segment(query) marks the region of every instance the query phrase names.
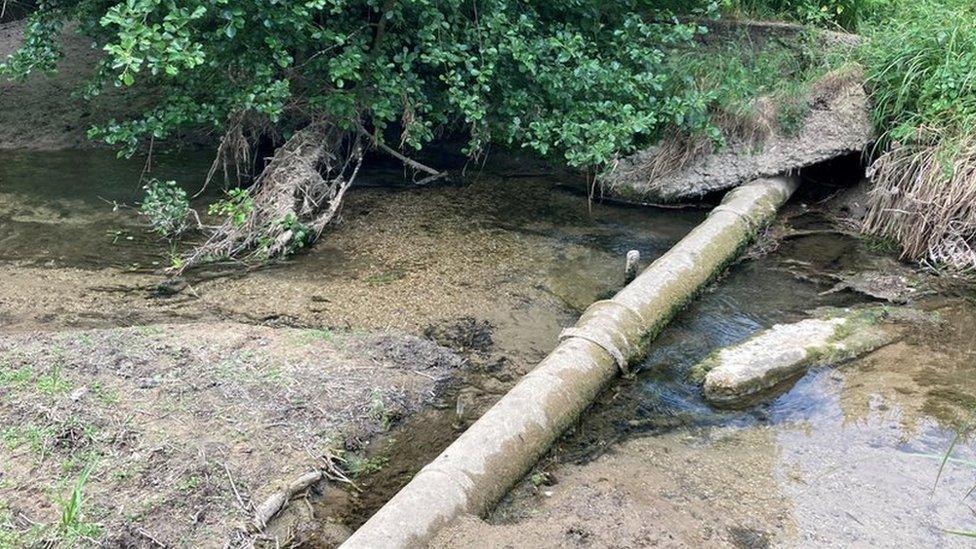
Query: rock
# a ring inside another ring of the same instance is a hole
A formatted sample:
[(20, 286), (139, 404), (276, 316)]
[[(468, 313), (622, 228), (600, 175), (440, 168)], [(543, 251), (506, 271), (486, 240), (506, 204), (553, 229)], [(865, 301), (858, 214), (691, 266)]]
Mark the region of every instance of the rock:
[(833, 365), (849, 360), (893, 342), (902, 336), (904, 323), (919, 322), (930, 317), (924, 313), (910, 309), (896, 310), (880, 307), (860, 309), (827, 309), (820, 311), (820, 317), (807, 319), (796, 323), (776, 325), (743, 342), (717, 351), (695, 366), (692, 372), (693, 378), (703, 382), (704, 397), (714, 405), (724, 407), (742, 407), (775, 393), (775, 389), (796, 379), (811, 367)]
[[(699, 144), (664, 143), (622, 159), (614, 171), (602, 179), (603, 194), (609, 197), (637, 203), (670, 203), (698, 198), (710, 193), (734, 187), (753, 179), (787, 173), (834, 158), (861, 151), (873, 140), (869, 101), (862, 84), (860, 70), (828, 73), (814, 84), (807, 100), (810, 109), (795, 137), (775, 130), (757, 144), (756, 138), (729, 138), (727, 147), (710, 152)], [(675, 166), (673, 158), (691, 158)]]
[(874, 298), (896, 303), (906, 303), (919, 294), (919, 289), (915, 287), (916, 282), (911, 276), (883, 271), (870, 270), (853, 273), (848, 273), (832, 276), (840, 281), (831, 288), (822, 294), (825, 295), (845, 290), (856, 292)]

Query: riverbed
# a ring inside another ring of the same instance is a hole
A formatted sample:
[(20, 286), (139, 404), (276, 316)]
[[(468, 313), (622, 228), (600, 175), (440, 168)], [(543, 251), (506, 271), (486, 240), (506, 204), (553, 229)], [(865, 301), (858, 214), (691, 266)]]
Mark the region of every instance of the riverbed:
[[(286, 262), (259, 268), (220, 265), (189, 273), (175, 284), (161, 284), (174, 247), (149, 232), (135, 210), (143, 161), (121, 161), (105, 151), (0, 152), (0, 334), (225, 322), (284, 329), (411, 333), (455, 349), (469, 364), (439, 401), (367, 444), (366, 456), (383, 465), (357, 481), (362, 492), (339, 486), (327, 488), (309, 507), (315, 521), (354, 528), (555, 346), (557, 335), (590, 303), (622, 287), (624, 255), (638, 248), (645, 262), (659, 256), (704, 218), (705, 210), (668, 210), (607, 205), (588, 200), (584, 185), (537, 169), (514, 169), (512, 160), (489, 162), (456, 184), (419, 188), (404, 184), (401, 170), (368, 172), (346, 200), (340, 219), (313, 249)], [(816, 234), (763, 245), (714, 284), (653, 343), (637, 377), (617, 382), (486, 520), (470, 517), (442, 534), (436, 546), (469, 546), (822, 545), (962, 544), (949, 530), (976, 528), (964, 496), (973, 483), (970, 464), (952, 460), (936, 486), (941, 455), (976, 399), (976, 352), (970, 331), (976, 320), (973, 306), (963, 298), (926, 298), (922, 305), (939, 310), (946, 322), (837, 369), (811, 372), (780, 398), (748, 411), (726, 412), (710, 409), (685, 377), (690, 366), (716, 348), (742, 340), (765, 326), (801, 318), (814, 306), (866, 304), (871, 298), (848, 291), (833, 292), (818, 274), (889, 268), (895, 260), (874, 254), (865, 242), (849, 235)], [(186, 152), (154, 158), (152, 176), (178, 180), (195, 194), (209, 165), (210, 154)], [(814, 203), (823, 197), (802, 194), (788, 209), (789, 223), (805, 229), (826, 226)], [(220, 184), (211, 184), (194, 204), (220, 195)], [(959, 460), (973, 459), (966, 443), (955, 449)], [(327, 547), (336, 537), (320, 536), (317, 543)]]

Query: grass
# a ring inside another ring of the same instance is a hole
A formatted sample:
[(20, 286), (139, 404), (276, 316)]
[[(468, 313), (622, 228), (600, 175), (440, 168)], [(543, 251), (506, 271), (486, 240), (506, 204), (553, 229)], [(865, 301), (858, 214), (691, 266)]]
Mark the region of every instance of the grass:
[(33, 377), (33, 372), (31, 368), (25, 366), (15, 369), (10, 367), (9, 363), (4, 363), (0, 365), (0, 388), (19, 388), (24, 386)]
[(61, 394), (70, 390), (72, 386), (70, 382), (62, 376), (62, 370), (60, 364), (56, 364), (50, 371), (37, 377), (35, 384), (37, 390), (41, 393), (50, 396)]
[(838, 30), (856, 31), (863, 22), (884, 13), (890, 7), (890, 0), (725, 0), (723, 10), (726, 15), (738, 18), (747, 18), (769, 20), (780, 20), (821, 26)]
[[(809, 84), (828, 69), (828, 58), (811, 45), (816, 40), (815, 32), (802, 33), (798, 42), (771, 40), (764, 44), (753, 43), (748, 33), (742, 32), (705, 45), (697, 44), (685, 51), (673, 52), (669, 60), (669, 69), (683, 76), (686, 83), (701, 93), (711, 105), (713, 124), (729, 133), (757, 134), (760, 138), (773, 129), (770, 124), (792, 116), (778, 116), (781, 105), (788, 105), (787, 109), (796, 111)], [(773, 103), (759, 101), (760, 98), (770, 98)]]
[(862, 61), (866, 69), (867, 85), (875, 106), (873, 116), (880, 138), (871, 171), (874, 187), (865, 228), (872, 234), (897, 241), (906, 259), (926, 260), (958, 270), (976, 270), (976, 252), (972, 247), (976, 234), (976, 67), (976, 5), (964, 0), (922, 0), (917, 2), (897, 2), (892, 15), (875, 23), (867, 29)]
[(22, 425), (9, 427), (0, 432), (0, 439), (9, 450), (14, 450), (27, 444), (33, 454), (43, 456), (48, 448), (52, 445), (52, 440), (55, 433), (53, 426), (39, 426), (31, 424)]
[(101, 527), (96, 523), (88, 521), (86, 515), (84, 490), (94, 467), (94, 462), (90, 462), (81, 472), (66, 496), (58, 502), (59, 516), (57, 523), (51, 524), (33, 524), (26, 528), (19, 528), (14, 513), (0, 500), (0, 549), (27, 547), (78, 547), (98, 544), (94, 541), (101, 535)]
[[(798, 134), (811, 107), (809, 98), (815, 81), (846, 62), (844, 54), (824, 49), (818, 29), (800, 32), (796, 39), (773, 38), (757, 43), (747, 30), (729, 30), (704, 42), (680, 46), (667, 54), (668, 71), (681, 75), (680, 84), (702, 103), (694, 112), (704, 112), (705, 122), (680, 119), (659, 143), (660, 149), (649, 166), (642, 167), (640, 177), (646, 180), (653, 180), (681, 169), (700, 156), (729, 144), (759, 151), (768, 137), (775, 132), (790, 137)], [(682, 126), (704, 128), (696, 131), (678, 130)]]
[(379, 471), (388, 464), (389, 458), (385, 456), (375, 456), (368, 458), (354, 455), (346, 457), (345, 468), (351, 478), (357, 480)]
[[(872, 114), (879, 140), (871, 155), (872, 165), (869, 172), (874, 184), (864, 228), (872, 236), (897, 242), (902, 257), (957, 271), (976, 272), (976, 4), (970, 0), (727, 0), (723, 5), (724, 14), (735, 18), (788, 20), (826, 29), (855, 31), (861, 35), (860, 46), (849, 52), (827, 52), (828, 66), (838, 66), (844, 59), (828, 60), (838, 55), (863, 67), (866, 87), (874, 106)], [(809, 106), (802, 101), (809, 71), (822, 65), (816, 43), (806, 43), (793, 58), (769, 48), (755, 64), (746, 57), (739, 63), (734, 54), (742, 45), (731, 44), (732, 53), (717, 51), (708, 59), (677, 59), (675, 70), (706, 75), (707, 89), (714, 89), (717, 108), (748, 120), (749, 94), (773, 87), (780, 101), (776, 121), (784, 133), (797, 132)]]
[(83, 469), (68, 496), (60, 502), (60, 519), (57, 530), (58, 536), (69, 546), (75, 545), (82, 538), (94, 538), (99, 535), (100, 527), (96, 524), (90, 523), (83, 520), (84, 500), (84, 489), (94, 466), (93, 462)]

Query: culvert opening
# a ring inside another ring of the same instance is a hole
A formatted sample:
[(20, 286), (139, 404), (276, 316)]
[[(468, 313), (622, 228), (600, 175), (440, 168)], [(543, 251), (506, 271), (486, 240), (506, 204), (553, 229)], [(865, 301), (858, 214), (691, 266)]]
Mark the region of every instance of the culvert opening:
[(824, 200), (846, 189), (854, 187), (864, 180), (867, 166), (863, 154), (859, 152), (854, 152), (800, 169), (799, 174), (801, 184), (794, 200), (817, 202)]

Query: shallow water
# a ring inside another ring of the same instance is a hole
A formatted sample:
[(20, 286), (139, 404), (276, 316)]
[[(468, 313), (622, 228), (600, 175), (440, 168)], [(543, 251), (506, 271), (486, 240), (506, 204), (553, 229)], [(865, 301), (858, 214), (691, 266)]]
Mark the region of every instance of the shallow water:
[[(122, 160), (105, 151), (0, 151), (0, 260), (16, 260), (37, 264), (91, 268), (120, 267), (149, 267), (162, 261), (165, 247), (156, 236), (144, 230), (135, 211), (142, 192), (139, 182), (145, 163), (140, 159)], [(197, 152), (154, 156), (153, 176), (163, 180), (199, 181), (209, 166), (209, 155)], [(188, 186), (191, 193), (197, 188)]]
[[(849, 306), (867, 299), (847, 292), (822, 295), (828, 287), (798, 280), (787, 269), (797, 263), (828, 271), (868, 265), (874, 259), (854, 238), (819, 236), (789, 241), (771, 255), (733, 267), (727, 275), (681, 313), (652, 345), (637, 377), (612, 387), (587, 414), (572, 434), (564, 438), (542, 467), (559, 479), (552, 504), (524, 483), (492, 514), (497, 543), (504, 539), (510, 528), (519, 529), (531, 540), (547, 520), (565, 520), (569, 529), (574, 520), (555, 518), (587, 500), (564, 494), (592, 486), (614, 469), (613, 478), (656, 478), (659, 510), (674, 506), (676, 514), (687, 512), (720, 532), (727, 542), (736, 543), (741, 529), (764, 543), (791, 546), (825, 545), (848, 546), (962, 545), (965, 539), (947, 534), (947, 530), (976, 530), (970, 504), (963, 499), (973, 484), (974, 453), (967, 442), (956, 447), (954, 457), (971, 462), (951, 461), (937, 485), (940, 459), (976, 402), (976, 344), (972, 337), (976, 309), (970, 303), (956, 302), (939, 310), (946, 324), (916, 332), (904, 340), (837, 368), (811, 371), (783, 395), (745, 411), (716, 411), (703, 400), (699, 388), (685, 380), (689, 369), (716, 348), (741, 341), (762, 328), (803, 318), (805, 311), (821, 306)], [(686, 469), (669, 476), (676, 467), (639, 459), (655, 450), (690, 456)], [(614, 514), (624, 516), (645, 511), (626, 500)], [(684, 544), (706, 543), (693, 532), (675, 539)], [(612, 542), (626, 544), (628, 527), (624, 524)], [(695, 489), (681, 475), (698, 479)]]

